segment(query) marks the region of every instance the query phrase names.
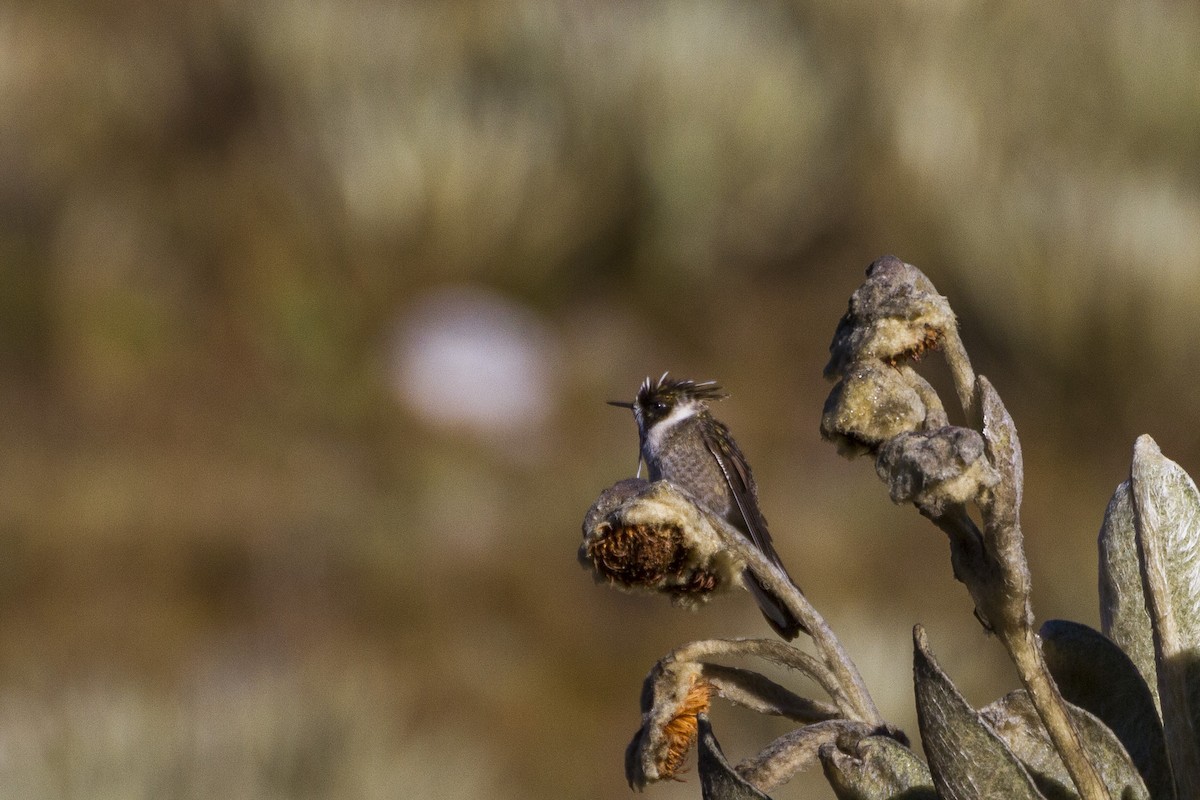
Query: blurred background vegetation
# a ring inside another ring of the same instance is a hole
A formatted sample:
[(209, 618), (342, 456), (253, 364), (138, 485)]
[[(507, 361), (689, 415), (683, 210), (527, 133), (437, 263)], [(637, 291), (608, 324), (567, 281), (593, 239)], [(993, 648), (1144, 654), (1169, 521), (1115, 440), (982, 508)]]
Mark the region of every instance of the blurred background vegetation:
[[(868, 262), (889, 251), (923, 268), (956, 309), (977, 367), (996, 384), (1023, 432), (1027, 475), (1025, 522), (1039, 615), (1097, 623), (1094, 536), (1138, 434), (1149, 431), (1184, 468), (1200, 471), (1200, 336), (1200, 7), (1166, 0), (1121, 4), (482, 0), (465, 3), (15, 0), (0, 8), (0, 696), (0, 795), (25, 798), (626, 797), (621, 753), (637, 725), (639, 684), (655, 658), (688, 638), (768, 633), (744, 595), (723, 596), (697, 615), (595, 586), (574, 560), (582, 515), (602, 488), (635, 470), (634, 423), (602, 401), (629, 398), (646, 373), (720, 379), (733, 395), (719, 410), (749, 454), (782, 559), (857, 658), (887, 717), (913, 730), (910, 627), (923, 621), (946, 668), (977, 704), (1016, 685), (950, 572), (941, 535), (909, 509), (891, 506), (869, 463), (844, 462), (817, 434), (828, 340)], [(747, 755), (787, 726), (717, 708), (717, 732), (732, 758)], [(650, 790), (660, 798), (698, 798), (696, 780)], [(803, 778), (777, 794), (802, 796)]]

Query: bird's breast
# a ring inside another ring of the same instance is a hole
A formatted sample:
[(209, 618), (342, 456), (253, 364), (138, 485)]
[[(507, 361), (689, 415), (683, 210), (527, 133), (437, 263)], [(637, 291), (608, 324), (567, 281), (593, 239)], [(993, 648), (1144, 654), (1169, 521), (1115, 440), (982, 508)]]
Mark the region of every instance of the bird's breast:
[(691, 442), (676, 442), (674, 446), (664, 447), (646, 459), (651, 480), (666, 480), (687, 493), (714, 514), (724, 517), (728, 515), (734, 504), (733, 496), (720, 465), (701, 441)]

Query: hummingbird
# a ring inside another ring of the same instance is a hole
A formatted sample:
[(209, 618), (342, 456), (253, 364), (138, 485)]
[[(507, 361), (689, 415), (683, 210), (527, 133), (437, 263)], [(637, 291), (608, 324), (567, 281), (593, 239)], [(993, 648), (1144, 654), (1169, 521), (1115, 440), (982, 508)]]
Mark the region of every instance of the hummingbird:
[[(699, 505), (726, 521), (742, 534), (792, 581), (773, 546), (766, 522), (759, 508), (756, 485), (749, 465), (726, 425), (713, 417), (708, 404), (728, 397), (714, 381), (674, 380), (665, 373), (655, 383), (647, 376), (632, 402), (609, 401), (610, 405), (632, 409), (638, 429), (640, 449), (639, 474), (641, 461), (645, 463), (651, 481), (665, 480), (691, 496)], [(806, 629), (781, 600), (769, 592), (747, 567), (743, 572), (744, 583), (754, 596), (766, 620), (779, 635), (790, 641)]]

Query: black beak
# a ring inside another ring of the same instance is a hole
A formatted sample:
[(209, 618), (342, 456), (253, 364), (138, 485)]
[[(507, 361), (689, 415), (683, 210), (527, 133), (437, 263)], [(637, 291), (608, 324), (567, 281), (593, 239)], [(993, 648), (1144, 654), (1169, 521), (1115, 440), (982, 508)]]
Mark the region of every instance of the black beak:
[(607, 401), (607, 404), (614, 406), (631, 409), (635, 408), (634, 407), (634, 403), (626, 401)]

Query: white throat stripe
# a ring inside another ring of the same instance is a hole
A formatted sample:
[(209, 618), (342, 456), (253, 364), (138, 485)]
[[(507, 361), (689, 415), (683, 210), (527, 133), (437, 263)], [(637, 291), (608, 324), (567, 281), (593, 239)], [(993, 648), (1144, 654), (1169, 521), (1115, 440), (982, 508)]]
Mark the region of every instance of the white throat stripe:
[(647, 433), (647, 446), (650, 452), (656, 451), (662, 443), (662, 438), (668, 430), (686, 419), (696, 415), (700, 405), (697, 401), (690, 400), (675, 406), (667, 416), (653, 426)]

